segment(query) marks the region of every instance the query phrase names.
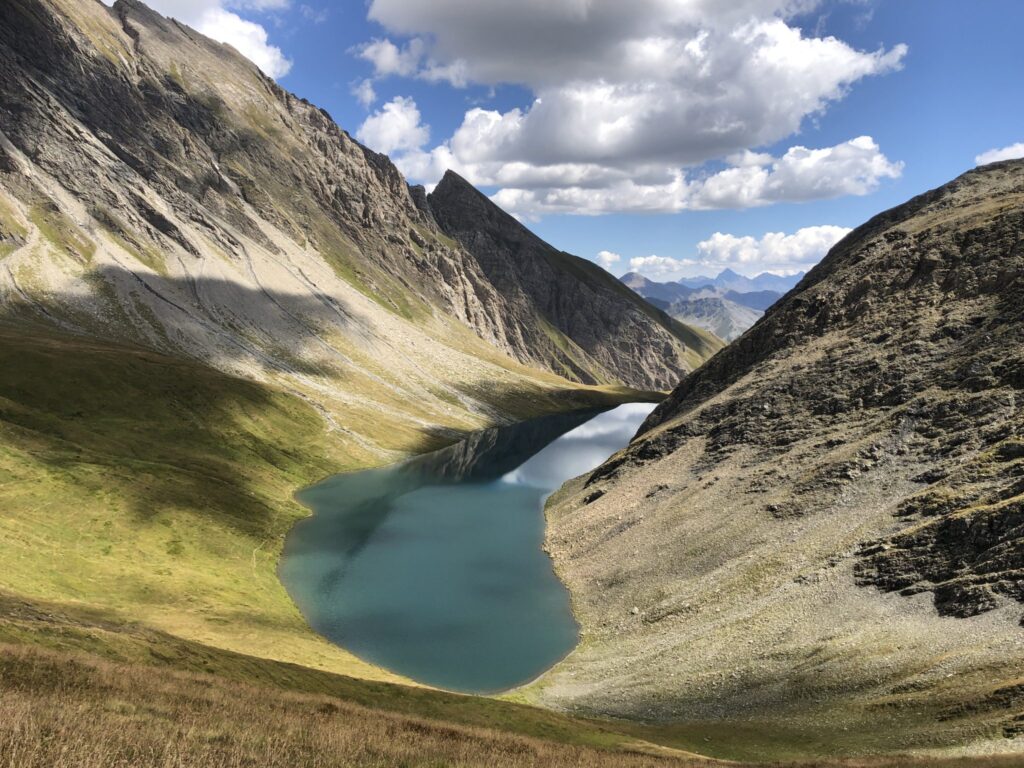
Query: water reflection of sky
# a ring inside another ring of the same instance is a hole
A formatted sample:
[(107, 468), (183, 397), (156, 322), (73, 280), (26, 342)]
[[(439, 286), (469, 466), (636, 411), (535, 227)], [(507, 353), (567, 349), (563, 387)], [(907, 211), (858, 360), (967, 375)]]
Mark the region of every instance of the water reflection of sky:
[(544, 528), (543, 499), (566, 480), (591, 470), (627, 444), (653, 406), (635, 403), (597, 414), (591, 411), (555, 415), (472, 434), (464, 442), (396, 466), (334, 476), (298, 494), (315, 514), (297, 523), (286, 540), (279, 575), (293, 599), (314, 630), (364, 659), (426, 683), (458, 691), (489, 693), (505, 690), (535, 677), (569, 652), (579, 639), (568, 596), (543, 549)]
[(501, 482), (528, 486), (551, 492), (557, 489), (565, 480), (593, 470), (611, 455), (628, 443), (646, 417), (656, 406), (646, 403), (631, 403), (601, 414), (561, 436), (533, 456), (519, 467), (503, 476)]

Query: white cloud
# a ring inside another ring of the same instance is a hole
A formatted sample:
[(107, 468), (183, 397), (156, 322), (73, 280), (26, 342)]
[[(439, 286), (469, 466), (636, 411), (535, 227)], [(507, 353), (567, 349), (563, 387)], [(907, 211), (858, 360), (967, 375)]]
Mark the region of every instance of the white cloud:
[(459, 161), (459, 152), (444, 146), (431, 154), (419, 153), (404, 164), (403, 170), (418, 178), (430, 176), (449, 165), (477, 184), (503, 187), (491, 198), (505, 209), (520, 216), (535, 218), (546, 214), (563, 213), (594, 215), (617, 212), (667, 213), (685, 210), (740, 209), (785, 202), (800, 202), (849, 195), (865, 195), (876, 189), (882, 179), (900, 177), (902, 164), (888, 160), (871, 137), (859, 137), (832, 147), (813, 149), (792, 146), (782, 157), (749, 153), (733, 159), (743, 164), (705, 176), (688, 176), (682, 168), (661, 169), (656, 166), (641, 166), (627, 170), (610, 169), (595, 165), (567, 165), (542, 168), (526, 165)]
[(759, 206), (777, 202), (796, 202), (850, 195), (864, 195), (873, 192), (883, 178), (899, 178), (903, 165), (889, 161), (871, 137), (862, 136), (830, 148), (810, 149), (800, 146), (792, 147), (780, 158), (767, 158), (770, 162), (748, 164), (724, 170), (704, 180), (695, 191), (690, 204), (696, 208), (742, 208)]
[(402, 76), (410, 76), (416, 73), (419, 68), (424, 52), (424, 43), (418, 39), (411, 40), (403, 47), (399, 47), (389, 40), (385, 39), (376, 39), (371, 42), (358, 47), (356, 51), (359, 57), (371, 63), (376, 77), (384, 77), (393, 75)]
[(697, 245), (700, 263), (705, 266), (719, 268), (730, 267), (744, 272), (775, 271), (781, 272), (805, 269), (819, 262), (833, 246), (850, 232), (849, 228), (829, 225), (802, 228), (789, 235), (779, 232), (766, 233), (759, 239), (748, 236), (743, 237), (717, 232)]
[[(433, 182), (450, 166), (477, 182), (501, 185), (501, 198), (527, 208), (583, 212), (650, 209), (668, 188), (676, 210), (687, 182), (683, 170), (725, 156), (737, 169), (753, 169), (719, 180), (728, 189), (771, 203), (771, 189), (761, 189), (759, 179), (772, 158), (752, 151), (798, 133), (805, 119), (822, 113), (860, 79), (900, 68), (907, 47), (860, 51), (833, 37), (807, 36), (786, 21), (793, 12), (816, 6), (815, 0), (637, 0), (628, 4), (613, 0), (525, 0), (512, 4), (499, 0), (372, 0), (369, 16), (409, 43), (375, 40), (360, 53), (374, 64), (376, 75), (396, 74), (458, 83), (520, 83), (536, 96), (527, 108), (505, 111), (472, 109), (434, 157), (409, 157), (403, 162), (422, 181)], [(809, 198), (869, 191), (878, 179), (889, 177), (895, 165), (876, 152), (888, 167), (870, 171), (856, 183), (840, 185), (837, 179), (804, 189)], [(775, 178), (792, 195), (807, 180)], [(788, 163), (778, 171), (799, 173), (798, 159), (787, 155)], [(810, 166), (822, 160), (814, 156), (802, 160)], [(737, 182), (752, 188), (735, 191)]]
[(1024, 158), (1024, 142), (1020, 142), (1003, 148), (989, 150), (979, 155), (975, 159), (976, 165), (983, 165), (1005, 160)]
[(697, 245), (697, 259), (679, 259), (654, 255), (630, 258), (630, 269), (652, 278), (664, 280), (677, 279), (685, 274), (715, 272), (727, 268), (752, 276), (761, 272), (790, 273), (807, 270), (823, 258), (832, 247), (850, 232), (849, 228), (830, 225), (805, 227), (792, 234), (771, 231), (759, 238), (717, 232)]
[(619, 254), (605, 250), (601, 250), (597, 255), (596, 259), (597, 263), (605, 269), (610, 271), (613, 266), (621, 261), (622, 257)]
[(420, 149), (429, 139), (429, 127), (421, 123), (421, 115), (414, 100), (406, 97), (396, 97), (366, 119), (355, 134), (359, 140), (376, 151), (384, 153), (400, 152)]
[(353, 85), (352, 92), (360, 103), (367, 108), (377, 100), (377, 95), (372, 80), (365, 79)]
[(292, 62), (286, 58), (281, 49), (268, 43), (268, 32), (259, 24), (245, 20), (236, 14), (221, 8), (212, 8), (204, 13), (195, 26), (199, 32), (215, 40), (226, 43), (232, 46), (269, 76), (276, 79), (283, 77), (291, 70)]
[[(269, 43), (269, 36), (264, 26), (243, 18), (229, 9), (263, 12), (284, 10), (290, 6), (290, 0), (148, 0), (147, 4), (154, 10), (164, 15), (175, 18), (211, 38), (230, 45), (255, 64), (270, 77), (277, 79), (282, 77), (290, 71), (292, 64), (280, 48)], [(104, 0), (109, 5), (113, 4), (111, 0)]]
[(316, 8), (307, 4), (302, 4), (299, 9), (304, 19), (315, 24), (321, 24), (327, 21), (330, 16), (329, 10), (325, 8)]
[(648, 256), (631, 258), (629, 263), (631, 271), (640, 273), (652, 278), (669, 279), (674, 279), (682, 276), (683, 272), (696, 265), (697, 261), (685, 259), (677, 259), (653, 255)]

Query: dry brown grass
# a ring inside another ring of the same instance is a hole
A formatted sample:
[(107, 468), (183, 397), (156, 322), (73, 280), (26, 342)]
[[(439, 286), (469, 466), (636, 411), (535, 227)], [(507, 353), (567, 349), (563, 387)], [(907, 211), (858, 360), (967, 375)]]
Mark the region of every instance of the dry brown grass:
[[(502, 768), (555, 765), (588, 767), (621, 766), (640, 768), (681, 764), (677, 760), (640, 754), (604, 752), (507, 734), (496, 730), (456, 726), (374, 710), (324, 696), (296, 694), (226, 681), (217, 677), (131, 665), (115, 664), (80, 654), (65, 654), (18, 646), (0, 647), (0, 766), (7, 768), (81, 768), (214, 766), (228, 768), (333, 768), (343, 766), (492, 766)], [(686, 761), (687, 766), (713, 765), (704, 761)]]
[[(499, 730), (461, 726), (372, 709), (327, 696), (291, 693), (276, 689), (227, 681), (220, 677), (111, 662), (85, 654), (48, 651), (28, 646), (0, 646), (0, 766), (6, 768), (179, 768), (197, 766), (224, 768), (409, 768), (479, 766), (498, 768), (561, 766), (580, 768), (711, 768), (724, 763), (687, 757), (615, 750), (604, 751), (509, 734)], [(848, 766), (852, 768), (942, 767), (1005, 768), (1020, 764), (1013, 758), (929, 760), (888, 758), (801, 763), (801, 768)]]

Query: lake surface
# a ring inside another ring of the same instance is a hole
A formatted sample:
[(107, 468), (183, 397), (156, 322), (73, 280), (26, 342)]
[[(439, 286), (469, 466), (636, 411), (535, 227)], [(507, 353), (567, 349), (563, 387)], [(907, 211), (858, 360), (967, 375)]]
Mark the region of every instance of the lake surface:
[(334, 476), (297, 494), (300, 501), (315, 513), (295, 526), (287, 538), (280, 568), (281, 580), (313, 629), (357, 656), (423, 683), (461, 692), (494, 693), (528, 682), (562, 659), (577, 644), (578, 632), (567, 594), (544, 550), (543, 501), (566, 480), (593, 469), (626, 444), (654, 405), (628, 404), (610, 410), (562, 414), (480, 432), (451, 447), (390, 467)]

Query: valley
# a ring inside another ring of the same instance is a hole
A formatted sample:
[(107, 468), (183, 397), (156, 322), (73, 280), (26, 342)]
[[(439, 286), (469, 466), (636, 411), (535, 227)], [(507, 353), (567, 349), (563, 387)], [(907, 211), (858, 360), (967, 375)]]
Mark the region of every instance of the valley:
[[(134, 0), (7, 0), (0, 4), (0, 768), (106, 768), (110, 766), (692, 766), (1004, 767), (1019, 764), (1024, 737), (1024, 418), (1024, 159), (988, 163), (851, 229), (814, 268), (746, 276), (727, 268), (662, 282), (633, 271), (619, 277), (539, 236), (533, 211), (498, 207), (539, 194), (545, 174), (533, 175), (521, 197), (485, 192), (472, 163), (446, 169), (428, 188), (406, 182), (409, 146), (393, 161), (343, 130), (325, 110), (286, 90), (242, 53)], [(599, 186), (603, 171), (562, 163), (558, 171)], [(718, 175), (785, 165), (760, 154)], [(495, 114), (473, 105), (481, 125)]]

